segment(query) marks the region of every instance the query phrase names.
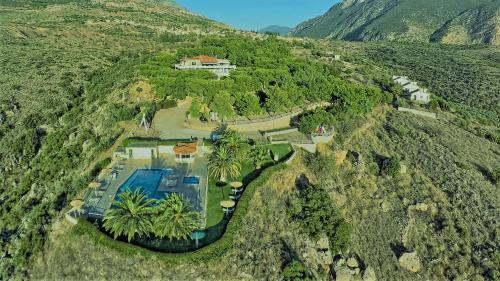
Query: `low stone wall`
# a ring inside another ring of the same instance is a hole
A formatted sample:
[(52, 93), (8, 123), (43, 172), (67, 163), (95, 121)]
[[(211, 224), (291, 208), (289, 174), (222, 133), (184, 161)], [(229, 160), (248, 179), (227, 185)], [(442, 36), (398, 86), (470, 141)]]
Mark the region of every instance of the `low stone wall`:
[(270, 137), (282, 135), (291, 133), (298, 132), (298, 128), (287, 128), (283, 129), (271, 131), (268, 131), (263, 133), (263, 136), (267, 138)]
[(293, 143), (293, 145), (301, 148), (308, 152), (313, 153), (317, 152), (316, 151), (316, 144), (305, 144), (297, 143)]
[(435, 113), (424, 111), (417, 110), (403, 107), (398, 107), (398, 111), (403, 112), (409, 112), (413, 114), (425, 117), (434, 118), (434, 119), (438, 117), (437, 116), (436, 113)]
[(323, 144), (330, 143), (333, 139), (333, 133), (329, 135), (317, 136), (313, 136), (312, 139), (313, 143), (316, 144)]
[(284, 163), (288, 165), (290, 165), (294, 159), (296, 157), (297, 153), (296, 149), (292, 147), (293, 151), (292, 156), (291, 154), (289, 158), (288, 156), (288, 158)]
[(268, 143), (273, 144), (286, 144), (291, 142), (287, 140), (279, 140), (277, 141), (271, 141)]

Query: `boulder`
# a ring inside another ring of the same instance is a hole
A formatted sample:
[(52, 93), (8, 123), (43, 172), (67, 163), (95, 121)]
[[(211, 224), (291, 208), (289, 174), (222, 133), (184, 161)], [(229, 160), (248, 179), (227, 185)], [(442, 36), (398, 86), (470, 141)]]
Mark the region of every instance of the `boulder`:
[(376, 281), (376, 275), (374, 269), (370, 266), (369, 266), (364, 270), (363, 275), (363, 281)]
[(428, 209), (429, 208), (427, 204), (423, 203), (419, 203), (415, 205), (415, 208), (417, 211), (426, 212)]
[(347, 260), (347, 266), (351, 268), (358, 268), (359, 266), (359, 264), (356, 258), (352, 257)]
[(331, 266), (329, 265), (333, 264), (333, 258), (331, 252), (328, 250), (324, 251), (319, 251), (318, 256), (320, 260), (323, 265), (326, 265)]
[(348, 151), (346, 150), (342, 150), (340, 151), (336, 151), (335, 154), (336, 165), (341, 165), (343, 163), (347, 156)]
[(407, 166), (403, 164), (400, 164), (400, 174), (406, 174), (407, 172)]
[(347, 201), (347, 197), (344, 195), (337, 192), (332, 192), (332, 196), (336, 206), (339, 207), (340, 207), (344, 206)]
[(386, 201), (383, 201), (381, 205), (382, 210), (383, 212), (387, 212), (390, 211), (391, 207), (390, 203)]
[(344, 266), (345, 264), (345, 259), (343, 258), (341, 258), (335, 261), (334, 262), (334, 270), (335, 272), (339, 271), (346, 266)]
[(317, 243), (317, 247), (320, 249), (329, 249), (329, 241), (327, 237), (325, 237), (327, 236), (320, 238)]
[(400, 266), (412, 272), (417, 272), (421, 269), (421, 265), (420, 260), (417, 254), (417, 252), (413, 252), (411, 253), (404, 253), (399, 259)]
[(335, 277), (336, 276), (335, 280), (338, 281), (353, 281), (354, 279), (353, 272), (350, 270), (346, 268), (343, 268), (338, 271), (334, 272), (336, 273)]

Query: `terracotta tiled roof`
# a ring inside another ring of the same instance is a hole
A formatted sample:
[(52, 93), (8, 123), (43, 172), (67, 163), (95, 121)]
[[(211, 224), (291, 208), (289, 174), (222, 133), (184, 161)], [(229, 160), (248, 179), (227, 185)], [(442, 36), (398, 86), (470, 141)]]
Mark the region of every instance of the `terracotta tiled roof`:
[(202, 64), (207, 64), (218, 63), (218, 59), (214, 57), (203, 55), (199, 55), (201, 56), (196, 56), (189, 59), (195, 60), (199, 60)]
[(177, 143), (173, 150), (175, 154), (192, 154), (196, 152), (197, 148), (197, 144), (195, 143)]

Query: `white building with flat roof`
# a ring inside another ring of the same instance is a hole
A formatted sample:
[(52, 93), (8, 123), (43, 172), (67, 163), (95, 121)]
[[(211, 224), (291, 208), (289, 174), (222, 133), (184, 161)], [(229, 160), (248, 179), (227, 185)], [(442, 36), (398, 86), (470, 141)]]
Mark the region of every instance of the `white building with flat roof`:
[(423, 103), (427, 103), (430, 102), (430, 94), (425, 90), (419, 87), (417, 83), (413, 81), (412, 81), (406, 76), (393, 76), (392, 78), (394, 82), (402, 86), (405, 96), (406, 96), (412, 101)]
[(414, 92), (410, 92), (409, 97), (411, 101), (415, 101), (423, 103), (428, 103), (430, 100), (430, 94), (426, 92), (423, 90), (418, 90)]

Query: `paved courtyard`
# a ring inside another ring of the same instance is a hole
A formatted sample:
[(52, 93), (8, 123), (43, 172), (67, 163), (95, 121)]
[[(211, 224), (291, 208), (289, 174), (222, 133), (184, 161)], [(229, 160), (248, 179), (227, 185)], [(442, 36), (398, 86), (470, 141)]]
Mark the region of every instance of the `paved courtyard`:
[(184, 125), (186, 111), (188, 111), (190, 104), (186, 103), (174, 108), (164, 109), (158, 111), (155, 115), (152, 124), (152, 128), (157, 132), (159, 137), (165, 139), (187, 139), (191, 137), (204, 138), (209, 138), (211, 134), (211, 130), (202, 130), (186, 128)]

